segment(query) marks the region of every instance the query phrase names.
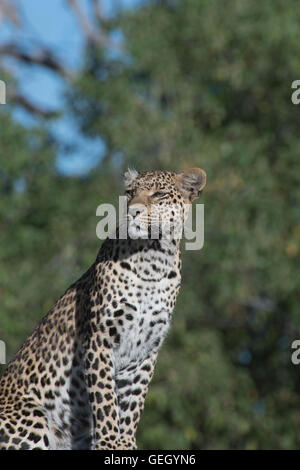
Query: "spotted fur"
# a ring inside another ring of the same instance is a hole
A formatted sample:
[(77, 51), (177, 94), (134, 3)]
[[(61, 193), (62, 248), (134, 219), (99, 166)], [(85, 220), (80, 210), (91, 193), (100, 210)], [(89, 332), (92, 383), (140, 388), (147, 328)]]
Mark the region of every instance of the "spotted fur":
[[(172, 233), (165, 238), (159, 234), (157, 239), (144, 239), (138, 235), (136, 239), (107, 239), (103, 244), (94, 263), (82, 277), (69, 288), (42, 320), (11, 361), (0, 381), (0, 449), (136, 449), (135, 436), (159, 350), (167, 333), (180, 284), (180, 257), (179, 240), (172, 237)], [(140, 173), (131, 170), (125, 177), (128, 200), (128, 232), (132, 231), (136, 234), (147, 232), (148, 217), (151, 210), (164, 218), (171, 217), (173, 226), (182, 220), (184, 203), (189, 202), (199, 195), (205, 184), (205, 173), (198, 168), (179, 174), (163, 171)]]

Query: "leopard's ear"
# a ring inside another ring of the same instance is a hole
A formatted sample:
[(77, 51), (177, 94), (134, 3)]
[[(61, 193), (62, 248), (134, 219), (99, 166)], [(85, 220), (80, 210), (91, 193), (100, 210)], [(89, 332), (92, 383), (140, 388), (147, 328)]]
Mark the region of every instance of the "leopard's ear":
[(125, 186), (126, 188), (130, 186), (132, 186), (131, 185), (138, 175), (138, 172), (134, 169), (132, 169), (128, 168), (124, 175), (124, 180)]
[(177, 175), (177, 184), (180, 191), (181, 191), (185, 198), (192, 202), (199, 197), (202, 191), (206, 184), (206, 175), (205, 171), (199, 168), (192, 168), (185, 171)]

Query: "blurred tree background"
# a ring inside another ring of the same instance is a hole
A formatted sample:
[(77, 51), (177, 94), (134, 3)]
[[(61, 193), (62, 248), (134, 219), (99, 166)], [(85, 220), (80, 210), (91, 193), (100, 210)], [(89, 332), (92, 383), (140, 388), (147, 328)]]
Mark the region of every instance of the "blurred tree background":
[[(300, 446), (300, 371), (291, 361), (291, 342), (299, 337), (300, 311), (300, 288), (299, 265), (300, 233), (299, 108), (291, 103), (291, 84), (300, 74), (299, 26), (300, 10), (296, 0), (267, 0), (260, 2), (233, 0), (148, 0), (128, 9), (117, 9), (108, 17), (102, 17), (99, 1), (92, 25), (82, 22), (87, 38), (82, 69), (73, 77), (57, 65), (52, 69), (68, 82), (64, 111), (74, 117), (82, 134), (92, 139), (100, 137), (105, 145), (105, 153), (96, 167), (83, 177), (67, 177), (56, 171), (55, 160), (59, 144), (49, 131), (48, 119), (56, 119), (25, 104), (25, 108), (39, 117), (30, 129), (13, 120), (14, 106), (24, 104), (16, 91), (9, 105), (0, 107), (0, 300), (0, 337), (7, 343), (9, 358), (66, 288), (93, 262), (101, 242), (96, 237), (96, 207), (102, 202), (114, 202), (122, 190), (122, 173), (129, 163), (139, 170), (154, 169), (178, 170), (199, 166), (206, 170), (209, 182), (200, 202), (205, 204), (205, 244), (201, 251), (183, 252), (183, 281), (170, 332), (161, 352), (138, 431), (138, 448), (151, 449), (292, 449)], [(24, 60), (20, 50), (10, 45), (5, 51), (19, 60)], [(56, 65), (39, 54), (40, 66)], [(78, 2), (68, 1), (70, 9), (78, 7)], [(13, 74), (7, 72), (9, 82), (15, 85)], [(78, 19), (86, 19), (77, 8)]]

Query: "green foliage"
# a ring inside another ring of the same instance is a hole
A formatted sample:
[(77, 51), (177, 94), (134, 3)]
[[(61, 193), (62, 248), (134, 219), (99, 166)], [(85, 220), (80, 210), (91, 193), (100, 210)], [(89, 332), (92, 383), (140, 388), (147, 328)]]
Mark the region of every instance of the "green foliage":
[(96, 170), (89, 178), (75, 179), (62, 177), (55, 169), (55, 147), (44, 129), (24, 129), (13, 121), (7, 113), (0, 113), (1, 152), (0, 187), (1, 194), (0, 207), (0, 295), (1, 299), (0, 336), (7, 344), (9, 358), (42, 317), (72, 282), (74, 282), (93, 261), (99, 248), (99, 241), (96, 237), (96, 207), (107, 199), (106, 195), (120, 187), (121, 177), (118, 182), (102, 167), (101, 172), (101, 184)]
[[(145, 412), (138, 430), (138, 443), (140, 448), (237, 449), (298, 448), (300, 443), (298, 430), (300, 421), (299, 370), (290, 361), (292, 341), (298, 337), (300, 318), (299, 306), (300, 192), (299, 154), (299, 109), (291, 103), (291, 82), (299, 77), (300, 63), (298, 35), (300, 12), (294, 0), (266, 0), (262, 2), (230, 0), (145, 1), (140, 8), (120, 14), (111, 25), (124, 34), (124, 54), (118, 55), (92, 47), (87, 47), (85, 68), (69, 92), (69, 107), (85, 134), (102, 138), (108, 147), (104, 162), (86, 179), (65, 179), (53, 171), (53, 151), (42, 133), (25, 132), (1, 114), (1, 147), (2, 197), (0, 202), (1, 246), (0, 290), (1, 302), (0, 330), (13, 351), (40, 316), (94, 258), (99, 244), (94, 232), (96, 206), (102, 202), (111, 202), (120, 190), (120, 168), (132, 163), (139, 169), (180, 169), (199, 166), (206, 170), (209, 182), (200, 202), (205, 203), (205, 245), (201, 252), (183, 252), (183, 286), (174, 315), (172, 328), (159, 357), (157, 369), (146, 402)], [(13, 182), (25, 177), (27, 189), (21, 194), (13, 190)]]

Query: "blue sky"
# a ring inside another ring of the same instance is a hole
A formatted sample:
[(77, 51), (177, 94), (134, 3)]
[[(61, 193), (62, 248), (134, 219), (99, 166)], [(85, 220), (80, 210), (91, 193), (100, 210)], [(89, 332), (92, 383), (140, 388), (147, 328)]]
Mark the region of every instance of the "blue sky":
[[(73, 69), (78, 69), (81, 63), (84, 47), (84, 38), (75, 16), (67, 5), (67, 0), (52, 0), (47, 2), (39, 0), (14, 0), (21, 10), (23, 27), (20, 31), (5, 24), (0, 27), (0, 42), (12, 39), (18, 39), (23, 46), (35, 44), (41, 44), (51, 48), (64, 64)], [(104, 146), (100, 139), (93, 141), (80, 136), (75, 124), (70, 117), (66, 116), (50, 126), (52, 131), (64, 143), (76, 143), (77, 150), (71, 154), (65, 154), (62, 150), (57, 156), (57, 167), (60, 172), (69, 175), (81, 175), (86, 173), (100, 160), (104, 150)], [(63, 107), (65, 86), (65, 82), (52, 72), (41, 68), (22, 65), (16, 68), (21, 91), (35, 103), (39, 106), (54, 110)], [(107, 15), (114, 6), (133, 7), (138, 4), (139, 0), (106, 0), (102, 2)], [(14, 117), (26, 125), (32, 124), (27, 114), (21, 110), (17, 110)], [(88, 0), (78, 0), (87, 11), (88, 5)], [(16, 67), (12, 60), (10, 65)]]

